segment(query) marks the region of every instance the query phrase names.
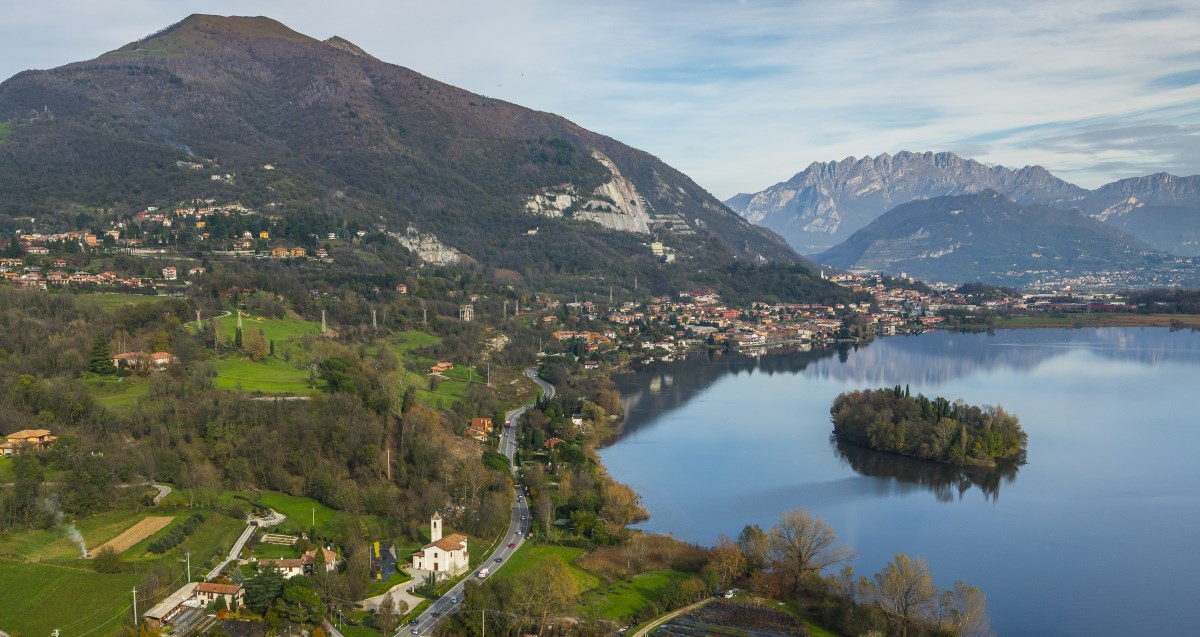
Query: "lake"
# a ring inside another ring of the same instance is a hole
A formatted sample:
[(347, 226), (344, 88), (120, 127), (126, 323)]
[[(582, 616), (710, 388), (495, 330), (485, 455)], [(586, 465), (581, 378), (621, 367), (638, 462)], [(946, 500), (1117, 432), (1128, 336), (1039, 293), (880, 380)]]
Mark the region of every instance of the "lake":
[[(1010, 330), (987, 334), (936, 333), (886, 338), (850, 350), (770, 353), (761, 356), (704, 354), (616, 376), (628, 416), (619, 437), (600, 454), (611, 475), (639, 492), (651, 516), (640, 528), (711, 546), (721, 533), (734, 538), (747, 523), (769, 528), (785, 510), (805, 508), (825, 518), (859, 557), (853, 564), (859, 574), (874, 575), (897, 553), (926, 557), (938, 586), (948, 588), (959, 579), (984, 590), (994, 630), (1003, 636), (1066, 635), (1195, 634), (1200, 623), (1200, 477), (1196, 467), (1200, 444), (1200, 333), (1151, 328)], [(976, 404), (999, 404), (1018, 417), (1029, 436), (1027, 464), (1003, 474), (961, 472), (952, 467), (839, 445), (832, 441), (829, 408), (838, 392), (908, 384), (913, 392)]]

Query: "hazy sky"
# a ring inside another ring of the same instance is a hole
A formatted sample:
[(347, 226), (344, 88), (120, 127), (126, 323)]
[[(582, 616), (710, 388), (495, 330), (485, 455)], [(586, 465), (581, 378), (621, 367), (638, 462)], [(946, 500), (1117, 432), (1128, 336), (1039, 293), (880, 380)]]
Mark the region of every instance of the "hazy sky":
[(91, 58), (170, 25), (189, 14), (267, 15), (319, 40), (339, 34), (379, 58), (469, 90), (560, 115), (661, 157), (721, 198), (783, 181), (812, 162), (906, 150), (943, 150), (1012, 167), (1039, 163), (1061, 177), (1091, 188), (1117, 178), (1167, 171), (1182, 175), (1200, 171), (1200, 2), (1056, 0), (1050, 2), (882, 1), (773, 2), (750, 0), (512, 0), (498, 1), (422, 0), (120, 0), (48, 0), (6, 4), (0, 27), (0, 77)]

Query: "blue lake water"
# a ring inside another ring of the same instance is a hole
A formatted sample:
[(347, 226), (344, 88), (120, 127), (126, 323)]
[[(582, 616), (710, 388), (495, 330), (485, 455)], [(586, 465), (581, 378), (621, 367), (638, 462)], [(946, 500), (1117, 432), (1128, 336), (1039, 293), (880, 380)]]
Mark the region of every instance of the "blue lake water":
[[(857, 555), (855, 570), (870, 577), (898, 553), (927, 558), (937, 584), (948, 589), (958, 578), (985, 591), (994, 630), (1001, 636), (1066, 635), (1198, 634), (1200, 620), (1200, 333), (1149, 328), (1076, 330), (1015, 330), (986, 334), (935, 333), (881, 339), (863, 347), (835, 352), (787, 352), (760, 356), (702, 355), (617, 376), (628, 416), (620, 437), (600, 453), (612, 476), (639, 492), (652, 517), (640, 527), (710, 546), (722, 533), (734, 538), (747, 523), (770, 527), (785, 510), (805, 508), (827, 519)], [(1007, 474), (965, 474), (950, 467), (837, 445), (830, 438), (829, 408), (836, 394), (849, 389), (909, 384), (912, 392), (981, 404), (999, 404), (1018, 416), (1029, 437), (1028, 463)]]

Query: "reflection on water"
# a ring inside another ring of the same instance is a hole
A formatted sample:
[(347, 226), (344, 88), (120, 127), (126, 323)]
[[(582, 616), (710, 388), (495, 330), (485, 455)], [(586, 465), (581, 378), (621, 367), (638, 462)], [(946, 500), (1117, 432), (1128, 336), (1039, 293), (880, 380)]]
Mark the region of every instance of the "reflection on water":
[(991, 335), (937, 332), (916, 336), (892, 337), (861, 345), (816, 350), (780, 349), (759, 357), (713, 350), (695, 354), (669, 363), (653, 362), (633, 372), (616, 376), (627, 418), (616, 440), (636, 431), (665, 412), (679, 408), (725, 376), (762, 373), (767, 375), (803, 373), (806, 377), (851, 382), (868, 388), (908, 383), (925, 386), (939, 385), (975, 374), (998, 371), (1025, 372), (1069, 351), (1086, 350), (1104, 358), (1150, 366), (1166, 362), (1200, 362), (1200, 339), (1173, 334), (1163, 329), (1130, 329), (1098, 328), (1085, 330), (1010, 330)]
[(978, 488), (990, 502), (998, 499), (1001, 484), (1011, 484), (1015, 479), (1021, 464), (1015, 462), (1005, 463), (995, 468), (958, 466), (906, 457), (852, 445), (831, 434), (830, 443), (837, 456), (858, 474), (877, 478), (890, 479), (902, 484), (917, 485), (931, 491), (940, 502), (951, 502), (962, 499), (972, 487)]
[[(640, 493), (651, 517), (640, 527), (708, 545), (722, 535), (735, 536), (746, 523), (768, 527), (789, 509), (807, 508), (826, 519), (858, 554), (854, 569), (869, 574), (878, 571), (898, 552), (925, 557), (943, 589), (959, 578), (986, 591), (994, 627), (1000, 635), (1067, 635), (1194, 634), (1200, 615), (1188, 592), (1200, 589), (1200, 553), (1194, 547), (1200, 532), (1200, 485), (1194, 469), (1200, 434), (1192, 397), (1200, 381), (1200, 335), (1164, 329), (1003, 330), (992, 335), (939, 333), (882, 339), (864, 346), (818, 351), (774, 351), (757, 357), (714, 353), (653, 365), (616, 377), (628, 415), (621, 434), (599, 453), (611, 474)], [(912, 391), (980, 404), (1000, 404), (1019, 417), (1029, 436), (1030, 464), (992, 471), (931, 463), (831, 442), (830, 404), (840, 391), (911, 383)]]

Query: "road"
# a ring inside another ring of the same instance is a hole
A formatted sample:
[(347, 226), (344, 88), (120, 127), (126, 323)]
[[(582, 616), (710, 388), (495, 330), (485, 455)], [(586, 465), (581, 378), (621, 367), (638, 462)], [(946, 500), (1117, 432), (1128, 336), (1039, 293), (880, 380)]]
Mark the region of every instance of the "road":
[[(415, 625), (401, 626), (396, 637), (402, 637), (406, 631), (412, 635), (430, 635), (442, 616), (457, 611), (461, 606), (465, 582), (471, 579), (478, 580), (480, 572), (485, 569), (492, 573), (505, 564), (524, 542), (527, 536), (531, 519), (527, 500), (519, 479), (518, 467), (514, 464), (512, 468), (515, 483), (514, 504), (508, 529), (494, 552), (465, 578), (440, 598), (434, 601), (415, 621)], [(518, 422), (521, 416), (537, 403), (534, 401), (506, 414), (506, 422), (512, 424), (501, 433), (500, 450), (512, 463), (517, 447)], [(536, 376), (536, 369), (530, 368), (525, 371), (526, 376), (539, 385), (546, 397), (553, 397), (555, 393), (554, 387)]]
[(257, 529), (276, 525), (285, 520), (286, 516), (271, 509), (271, 514), (264, 518), (252, 518), (243, 532), (231, 548), (227, 557), (204, 577), (205, 581), (215, 579), (226, 566), (237, 559), (242, 549)]

